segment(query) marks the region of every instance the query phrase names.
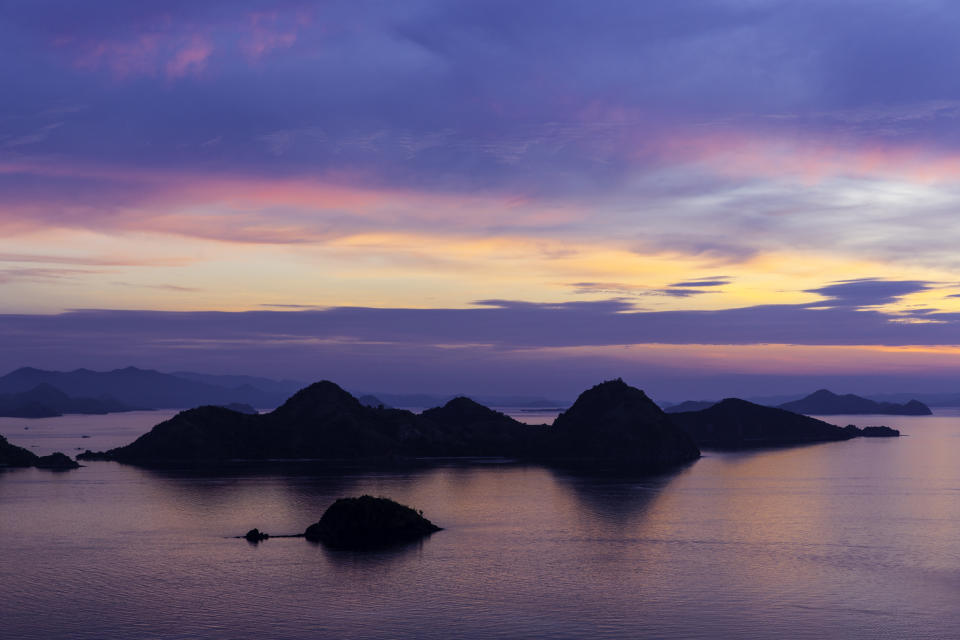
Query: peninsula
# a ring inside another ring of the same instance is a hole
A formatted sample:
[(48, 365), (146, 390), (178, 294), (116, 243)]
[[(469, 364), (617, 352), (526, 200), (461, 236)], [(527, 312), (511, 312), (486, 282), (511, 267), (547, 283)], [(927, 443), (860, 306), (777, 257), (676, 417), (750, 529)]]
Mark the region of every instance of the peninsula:
[(79, 468), (79, 464), (61, 452), (56, 452), (46, 456), (39, 456), (24, 448), (11, 444), (4, 437), (0, 435), (0, 468), (33, 467), (52, 470), (66, 470)]
[(693, 437), (700, 447), (711, 449), (742, 449), (784, 446), (846, 440), (858, 437), (899, 437), (899, 431), (885, 427), (868, 427), (861, 429), (852, 425), (841, 427), (813, 418), (778, 408), (769, 407), (734, 398), (729, 398), (700, 411), (673, 413), (670, 417)]

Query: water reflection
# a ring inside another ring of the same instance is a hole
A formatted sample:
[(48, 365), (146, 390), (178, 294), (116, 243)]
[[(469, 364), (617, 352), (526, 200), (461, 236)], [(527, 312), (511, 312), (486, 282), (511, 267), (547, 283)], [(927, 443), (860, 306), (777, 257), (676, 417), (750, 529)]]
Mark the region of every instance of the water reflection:
[(551, 468), (553, 475), (559, 486), (567, 490), (576, 502), (576, 512), (581, 513), (585, 521), (598, 523), (605, 527), (613, 527), (617, 530), (629, 529), (651, 509), (667, 486), (678, 476), (685, 473), (686, 469), (654, 476), (635, 474), (616, 474), (567, 467), (563, 469)]
[[(306, 541), (310, 545), (323, 555), (329, 569), (337, 579), (357, 583), (373, 580), (378, 581), (383, 580), (383, 572), (398, 570), (422, 560), (425, 546), (431, 544), (431, 536), (423, 539), (382, 549), (362, 551), (331, 549), (319, 543)], [(442, 530), (432, 535), (442, 534)]]
[[(325, 464), (233, 469), (226, 473), (139, 469), (100, 461), (65, 476), (29, 470), (4, 474), (0, 485), (0, 581), (8, 588), (3, 607), (4, 631), (11, 637), (48, 639), (122, 637), (346, 638), (633, 637), (684, 638), (954, 637), (960, 618), (956, 605), (960, 559), (956, 533), (960, 526), (960, 422), (933, 417), (897, 423), (910, 437), (885, 441), (862, 440), (744, 454), (711, 453), (690, 467), (666, 476), (598, 475), (580, 470), (511, 463), (487, 464), (445, 463), (427, 468), (335, 469)], [(270, 539), (254, 547), (232, 537), (255, 527), (272, 534), (299, 533), (337, 498), (365, 493), (387, 496), (421, 510), (444, 530), (414, 545), (369, 553), (332, 551), (300, 539)]]

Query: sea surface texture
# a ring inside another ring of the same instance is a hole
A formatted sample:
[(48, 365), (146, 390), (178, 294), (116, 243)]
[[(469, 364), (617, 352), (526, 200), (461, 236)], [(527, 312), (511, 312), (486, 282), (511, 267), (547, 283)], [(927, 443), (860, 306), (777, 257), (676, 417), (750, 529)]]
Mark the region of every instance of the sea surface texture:
[[(905, 437), (851, 441), (746, 453), (713, 453), (672, 475), (650, 478), (606, 475), (501, 462), (450, 462), (424, 469), (375, 471), (308, 463), (262, 468), (239, 468), (220, 475), (148, 470), (101, 461), (64, 474), (33, 469), (0, 471), (0, 636), (13, 639), (196, 638), (437, 638), (956, 638), (960, 621), (960, 411), (940, 410), (933, 417), (849, 416), (826, 419), (838, 424), (884, 424), (901, 429)], [(332, 551), (298, 538), (271, 539), (256, 545), (234, 538), (255, 527), (272, 534), (300, 533), (337, 498), (365, 494), (389, 497), (418, 509), (445, 529), (417, 544), (379, 552)], [(0, 419), (0, 434), (39, 453), (105, 448), (128, 442), (171, 413), (141, 413), (35, 420)]]

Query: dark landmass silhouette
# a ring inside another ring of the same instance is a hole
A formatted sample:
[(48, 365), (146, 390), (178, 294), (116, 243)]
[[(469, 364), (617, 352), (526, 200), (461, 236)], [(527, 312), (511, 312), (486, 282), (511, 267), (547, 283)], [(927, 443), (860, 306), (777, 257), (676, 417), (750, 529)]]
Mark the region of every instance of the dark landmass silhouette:
[(35, 454), (26, 449), (17, 446), (10, 443), (2, 436), (0, 436), (0, 467), (28, 467), (33, 466), (38, 458)]
[(365, 406), (375, 408), (392, 408), (374, 395), (370, 394), (365, 394), (358, 397), (359, 402)]
[(39, 418), (60, 416), (66, 414), (102, 414), (129, 411), (134, 409), (107, 395), (96, 398), (75, 398), (48, 384), (42, 383), (25, 392), (0, 394), (0, 416), (7, 417)]
[(56, 452), (46, 456), (39, 456), (33, 466), (42, 469), (55, 470), (67, 470), (80, 468), (81, 465), (66, 455), (60, 452)]
[(702, 410), (714, 405), (718, 401), (698, 401), (688, 400), (679, 403), (667, 406), (663, 409), (668, 414)]
[(442, 529), (423, 517), (422, 513), (386, 498), (377, 498), (367, 495), (356, 498), (341, 498), (334, 502), (324, 513), (319, 521), (309, 526), (303, 534), (306, 539), (313, 542), (320, 542), (332, 548), (358, 550), (376, 549), (415, 541)]
[(64, 454), (59, 452), (54, 453), (47, 456), (39, 456), (24, 448), (11, 444), (4, 437), (0, 435), (0, 468), (11, 467), (34, 467), (52, 470), (66, 470), (80, 468), (79, 464)]
[(666, 414), (640, 390), (632, 387), (618, 379), (600, 384), (582, 393), (572, 407), (557, 417), (543, 442), (538, 444), (549, 458), (630, 461), (645, 469), (660, 471), (700, 458), (700, 451), (690, 436), (676, 426)]
[(886, 426), (867, 426), (860, 429), (860, 435), (863, 437), (900, 437), (900, 431)]
[(229, 403), (224, 405), (220, 405), (224, 408), (240, 413), (251, 415), (255, 415), (259, 413), (256, 408), (248, 404), (244, 403)]
[(243, 537), (249, 542), (258, 543), (264, 540), (269, 539), (270, 535), (264, 532), (259, 531), (259, 529), (255, 528), (248, 531)]
[(571, 406), (569, 401), (560, 401), (539, 396), (475, 394), (405, 394), (380, 391), (371, 392), (365, 391), (353, 393), (362, 400), (365, 396), (372, 396), (383, 402), (385, 406), (390, 407), (423, 408), (440, 406), (457, 397), (470, 397), (475, 401), (486, 406), (508, 407), (515, 408), (546, 408)]
[(671, 414), (671, 419), (690, 434), (699, 446), (708, 449), (742, 449), (772, 447), (845, 440), (866, 435), (870, 437), (899, 436), (899, 431), (887, 428), (866, 428), (873, 430), (868, 434), (856, 426), (839, 427), (823, 421), (782, 409), (758, 405), (741, 399), (729, 398), (700, 411)]
[(465, 456), (531, 458), (542, 452), (542, 445), (549, 434), (549, 428), (544, 425), (527, 425), (465, 397), (459, 397), (451, 400), (443, 406), (427, 410), (417, 416), (427, 437), (415, 446), (423, 456)]
[(570, 409), (559, 416), (553, 426), (527, 425), (466, 398), (456, 398), (440, 407), (417, 414), (404, 410), (365, 406), (333, 382), (321, 381), (299, 391), (270, 414), (248, 415), (209, 405), (185, 411), (160, 424), (131, 444), (102, 453), (85, 452), (80, 459), (104, 459), (142, 465), (205, 464), (235, 460), (315, 459), (384, 459), (434, 457), (502, 457), (532, 460), (615, 460), (629, 465), (633, 471), (651, 473), (666, 470), (699, 458), (699, 451), (691, 438), (676, 426), (644, 393), (619, 380), (602, 383), (584, 392)]
[(904, 404), (898, 404), (886, 402), (878, 402), (852, 394), (840, 395), (835, 394), (825, 389), (821, 389), (799, 400), (779, 405), (779, 408), (802, 414), (837, 415), (873, 414), (918, 416), (927, 415), (932, 415), (932, 411), (924, 404), (916, 400), (911, 400)]
[[(267, 390), (253, 386), (249, 381), (262, 381), (262, 379), (239, 376), (212, 376), (184, 373), (176, 375), (131, 367), (103, 372), (80, 369), (68, 372), (52, 371), (23, 367), (0, 378), (0, 394), (13, 394), (26, 392), (40, 385), (49, 385), (70, 396), (92, 398), (98, 398), (107, 395), (131, 409), (184, 408), (205, 405), (224, 405), (232, 403), (243, 403), (258, 407), (275, 407), (288, 397), (289, 392), (272, 388)], [(230, 388), (213, 384), (208, 380), (221, 380), (227, 383), (243, 382)], [(284, 383), (274, 383), (282, 388)]]

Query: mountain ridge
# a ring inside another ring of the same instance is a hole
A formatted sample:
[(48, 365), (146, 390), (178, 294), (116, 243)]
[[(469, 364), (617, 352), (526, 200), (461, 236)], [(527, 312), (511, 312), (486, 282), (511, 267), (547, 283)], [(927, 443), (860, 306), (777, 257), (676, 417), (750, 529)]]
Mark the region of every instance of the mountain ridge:
[[(200, 407), (179, 413), (126, 446), (103, 453), (82, 453), (84, 459), (108, 459), (136, 464), (193, 463), (234, 460), (372, 458), (410, 457), (489, 456), (536, 460), (601, 459), (633, 463), (636, 471), (659, 472), (699, 458), (699, 448), (644, 393), (619, 380), (604, 382), (582, 393), (572, 407), (557, 418), (555, 430), (543, 425), (527, 425), (464, 397), (454, 398), (444, 405), (416, 414), (406, 410), (364, 406), (359, 400), (331, 381), (320, 381), (300, 390), (270, 414), (244, 415), (219, 407)], [(598, 419), (592, 414), (600, 397), (608, 411)]]
[(869, 414), (892, 415), (910, 415), (915, 416), (932, 415), (932, 411), (924, 404), (914, 399), (902, 404), (876, 401), (852, 394), (838, 395), (826, 389), (820, 389), (796, 401), (781, 404), (778, 408), (807, 415), (811, 414), (822, 415), (862, 415)]

